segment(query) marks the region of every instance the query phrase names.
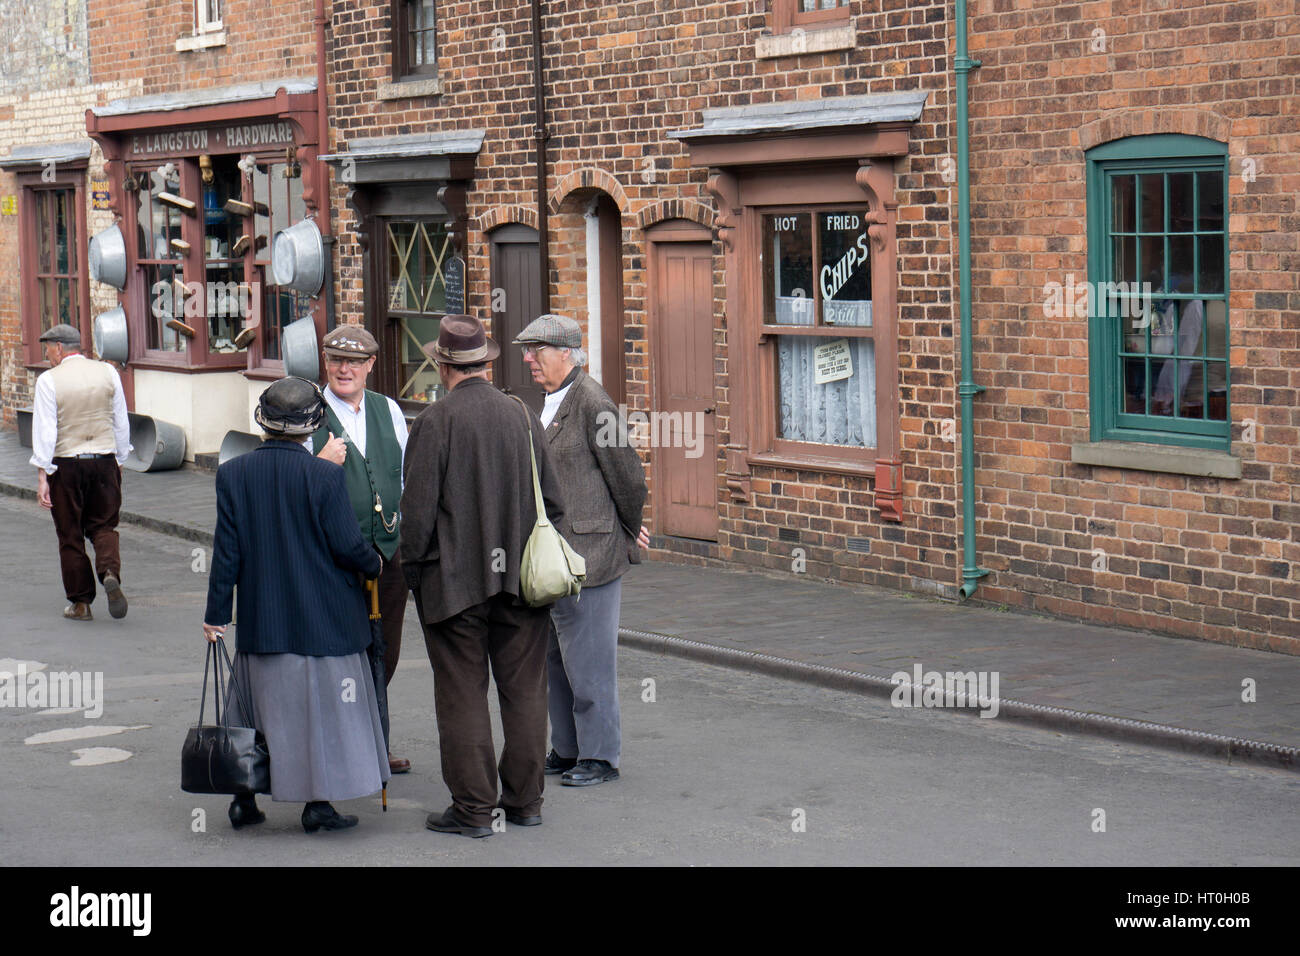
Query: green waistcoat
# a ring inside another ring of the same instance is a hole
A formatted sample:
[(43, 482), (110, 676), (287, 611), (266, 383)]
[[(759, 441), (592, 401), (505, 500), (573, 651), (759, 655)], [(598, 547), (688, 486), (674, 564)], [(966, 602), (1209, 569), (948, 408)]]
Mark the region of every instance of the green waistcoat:
[(397, 549), (399, 539), (398, 510), (402, 491), (401, 482), (402, 454), (393, 426), (387, 401), (383, 395), (365, 390), (365, 406), (367, 455), (363, 457), (352, 441), (332, 408), (327, 404), (327, 420), (312, 436), (313, 453), (318, 454), (328, 441), (330, 432), (345, 439), (347, 451), (343, 467), (349, 495), (363, 537), (374, 545), (388, 561)]

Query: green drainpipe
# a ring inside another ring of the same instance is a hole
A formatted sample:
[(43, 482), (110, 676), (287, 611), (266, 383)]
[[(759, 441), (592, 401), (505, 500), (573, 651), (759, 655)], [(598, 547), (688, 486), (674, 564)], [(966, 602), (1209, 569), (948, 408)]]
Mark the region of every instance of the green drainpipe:
[(973, 397), (985, 389), (972, 380), (972, 342), (971, 271), (969, 176), (968, 73), (982, 64), (967, 55), (967, 0), (956, 0), (956, 53), (954, 65), (957, 83), (957, 128), (958, 162), (961, 378), (958, 389), (961, 400), (962, 480), (963, 516), (963, 558), (961, 600), (967, 599), (975, 593), (980, 579), (989, 572), (976, 565), (976, 532), (974, 498)]

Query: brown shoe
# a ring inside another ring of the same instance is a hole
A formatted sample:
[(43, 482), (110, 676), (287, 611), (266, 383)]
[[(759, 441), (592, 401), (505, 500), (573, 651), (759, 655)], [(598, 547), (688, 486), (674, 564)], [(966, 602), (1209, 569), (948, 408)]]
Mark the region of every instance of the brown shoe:
[(89, 604), (85, 602), (76, 602), (66, 607), (63, 613), (64, 617), (72, 620), (83, 621), (89, 621), (93, 620), (92, 614)]
[(395, 774), (408, 773), (412, 767), (409, 759), (403, 758), (395, 758), (390, 753), (388, 757), (390, 773)]
[(128, 602), (121, 588), (118, 578), (111, 572), (104, 577), (103, 582), (106, 592), (110, 614), (115, 619), (120, 619), (126, 616), (128, 608)]

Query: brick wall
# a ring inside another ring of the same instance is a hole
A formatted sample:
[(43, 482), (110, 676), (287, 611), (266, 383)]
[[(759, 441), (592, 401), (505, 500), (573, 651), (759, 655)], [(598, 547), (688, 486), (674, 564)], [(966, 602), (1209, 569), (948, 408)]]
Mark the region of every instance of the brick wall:
[[(1106, 2), (1063, 4), (1036, 0), (1014, 6), (974, 3), (970, 54), (984, 62), (971, 81), (975, 342), (975, 375), (989, 390), (975, 402), (981, 563), (992, 570), (981, 596), (1038, 611), (1250, 646), (1300, 653), (1300, 323), (1300, 248), (1299, 15), (1290, 2)], [(1043, 318), (1043, 285), (1088, 275), (1083, 150), (1117, 137), (1158, 132), (1200, 134), (1229, 144), (1229, 207), (1232, 453), (1244, 461), (1241, 481), (1072, 465), (1069, 445), (1089, 440), (1087, 320)], [(1258, 170), (1253, 182), (1242, 175), (1247, 157)]]

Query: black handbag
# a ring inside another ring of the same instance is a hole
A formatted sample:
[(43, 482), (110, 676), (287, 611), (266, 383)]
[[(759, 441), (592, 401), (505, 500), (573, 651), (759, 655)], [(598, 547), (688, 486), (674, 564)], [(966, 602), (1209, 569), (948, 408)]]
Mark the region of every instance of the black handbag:
[[(236, 695), (243, 714), (252, 715), (252, 708), (241, 693), (224, 642), (220, 639), (210, 642), (205, 663), (204, 684), (198, 725), (189, 730), (181, 754), (181, 790), (191, 793), (245, 795), (270, 792), (270, 756), (263, 734), (254, 728), (230, 726), (230, 699)], [(204, 726), (204, 708), (206, 703), (210, 665), (215, 672), (214, 691), (217, 722), (215, 726)], [(223, 663), (228, 676), (225, 687), (222, 679)], [(222, 700), (228, 703), (223, 713)]]

